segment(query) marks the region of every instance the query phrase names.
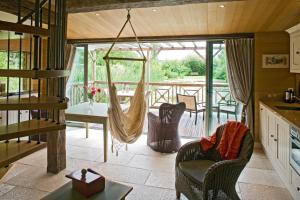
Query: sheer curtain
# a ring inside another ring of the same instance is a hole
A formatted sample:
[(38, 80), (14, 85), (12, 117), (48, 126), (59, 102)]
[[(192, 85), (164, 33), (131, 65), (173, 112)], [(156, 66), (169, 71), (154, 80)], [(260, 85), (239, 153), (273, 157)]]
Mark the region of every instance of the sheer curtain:
[(254, 39), (250, 38), (246, 38), (244, 39), (230, 39), (225, 41), (226, 45), (226, 49), (227, 63), (228, 74), (229, 86), (232, 94), (235, 99), (243, 104), (242, 117), (241, 121), (247, 124), (253, 134), (254, 113), (253, 100), (253, 96), (254, 64)]
[[(76, 51), (76, 47), (74, 45), (70, 44), (66, 44), (65, 49), (65, 68), (66, 70), (70, 70), (71, 72), (73, 64), (75, 56)], [(69, 77), (67, 77), (66, 82), (67, 84), (67, 80), (68, 82)]]

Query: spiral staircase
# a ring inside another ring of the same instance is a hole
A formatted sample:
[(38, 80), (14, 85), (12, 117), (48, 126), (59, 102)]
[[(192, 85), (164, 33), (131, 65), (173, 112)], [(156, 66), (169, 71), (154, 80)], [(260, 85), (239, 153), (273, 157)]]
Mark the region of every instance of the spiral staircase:
[[(69, 71), (65, 69), (64, 61), (65, 29), (65, 0), (58, 1), (44, 0), (36, 0), (35, 6), (27, 16), (22, 17), (19, 11), (18, 22), (14, 23), (5, 21), (0, 21), (0, 40), (7, 42), (7, 51), (8, 57), (7, 66), (0, 66), (0, 77), (6, 77), (5, 88), (5, 94), (0, 97), (0, 111), (5, 114), (5, 118), (0, 128), (0, 168), (7, 166), (12, 163), (47, 146), (47, 141), (40, 141), (40, 135), (47, 134), (49, 139), (52, 134), (64, 133), (66, 126), (64, 120), (64, 114), (63, 110), (67, 108), (68, 101), (65, 97), (65, 77), (69, 76)], [(11, 45), (14, 41), (19, 41), (20, 65), (19, 69), (10, 69), (10, 61), (9, 57)], [(29, 41), (30, 50), (29, 55), (29, 63), (26, 67), (22, 66), (22, 49), (25, 41)], [(12, 78), (19, 80), (19, 90), (16, 95), (11, 96), (9, 83)], [(26, 92), (22, 94), (23, 90), (20, 86), (20, 82), (25, 80), (29, 83)], [(18, 115), (17, 119), (13, 124), (9, 120), (9, 115), (17, 111)], [(27, 120), (21, 120), (20, 113), (25, 110), (29, 112)], [(48, 19), (41, 19), (45, 14), (41, 15), (42, 10), (48, 11)], [(34, 120), (30, 112), (36, 111), (38, 117)], [(18, 10), (21, 11), (22, 7), (22, 1), (19, 1)], [(30, 25), (21, 24), (26, 18)], [(32, 82), (37, 82), (35, 89)], [(48, 148), (57, 148), (52, 146), (48, 146)], [(65, 145), (62, 141), (61, 145)]]

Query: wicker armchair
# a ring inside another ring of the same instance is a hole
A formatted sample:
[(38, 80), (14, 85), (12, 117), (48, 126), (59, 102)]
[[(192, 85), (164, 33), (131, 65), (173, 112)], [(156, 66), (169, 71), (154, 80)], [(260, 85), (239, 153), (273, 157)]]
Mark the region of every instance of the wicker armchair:
[(182, 146), (178, 152), (176, 159), (176, 179), (175, 186), (177, 199), (179, 199), (182, 192), (188, 199), (194, 200), (201, 199), (206, 200), (210, 199), (214, 200), (219, 199), (231, 199), (238, 200), (239, 198), (238, 194), (236, 193), (235, 186), (239, 176), (249, 160), (253, 152), (254, 141), (250, 132), (247, 133), (243, 140), (238, 158), (234, 160), (222, 160), (216, 148), (220, 141), (224, 126), (224, 124), (217, 129), (217, 141), (213, 148), (206, 153), (201, 150), (200, 141), (196, 141), (188, 143)]
[(180, 119), (185, 109), (185, 103), (180, 103), (175, 105), (166, 103), (163, 103), (159, 109), (159, 117), (150, 112), (148, 114), (148, 130), (147, 145), (149, 146), (154, 150), (159, 152), (166, 153), (177, 152), (181, 145), (181, 144), (178, 132), (178, 127)]

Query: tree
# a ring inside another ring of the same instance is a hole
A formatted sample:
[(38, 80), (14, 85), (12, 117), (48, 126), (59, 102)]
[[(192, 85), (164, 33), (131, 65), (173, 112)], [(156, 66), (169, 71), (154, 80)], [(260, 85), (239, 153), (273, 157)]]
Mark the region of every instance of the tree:
[(187, 68), (191, 69), (191, 72), (196, 73), (201, 76), (205, 76), (206, 72), (206, 65), (202, 60), (195, 56), (191, 56), (193, 55), (189, 56), (184, 60), (184, 64)]
[(214, 59), (213, 66), (213, 78), (216, 79), (223, 80), (227, 82), (227, 66), (225, 52), (223, 49)]
[(183, 62), (178, 60), (167, 60), (162, 62), (162, 69), (164, 70), (165, 74), (168, 78), (173, 78), (182, 77), (190, 74), (191, 73), (191, 69), (185, 66)]

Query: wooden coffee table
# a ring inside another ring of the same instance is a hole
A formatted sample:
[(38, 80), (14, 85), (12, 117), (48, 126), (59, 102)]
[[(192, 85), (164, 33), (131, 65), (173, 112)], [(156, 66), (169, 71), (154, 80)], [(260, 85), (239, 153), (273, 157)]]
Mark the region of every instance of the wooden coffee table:
[(91, 200), (125, 200), (126, 196), (132, 191), (133, 187), (124, 185), (122, 184), (107, 180), (106, 179), (105, 186), (105, 190), (90, 197), (91, 198), (86, 198), (82, 195), (76, 191), (72, 189), (72, 183), (71, 181), (67, 183), (55, 191), (43, 198), (43, 200), (82, 200), (86, 199)]

